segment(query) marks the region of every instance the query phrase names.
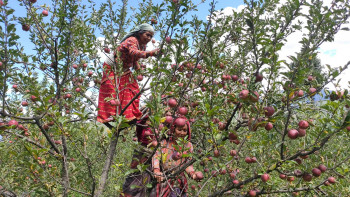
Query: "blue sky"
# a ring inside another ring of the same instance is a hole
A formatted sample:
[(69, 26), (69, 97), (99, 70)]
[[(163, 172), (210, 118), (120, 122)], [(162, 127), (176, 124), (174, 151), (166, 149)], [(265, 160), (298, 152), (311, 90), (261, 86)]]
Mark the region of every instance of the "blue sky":
[[(29, 32), (23, 31), (19, 21), (16, 21), (16, 26), (17, 32), (21, 37), (19, 41), (24, 48), (26, 53), (32, 54), (34, 53), (30, 50), (35, 46), (28, 40)], [(201, 4), (201, 0), (193, 0), (194, 4), (199, 4), (198, 9), (199, 10), (195, 13), (200, 19), (205, 20), (209, 13), (210, 6), (208, 5), (213, 1), (207, 1)], [(215, 6), (216, 10), (219, 10), (228, 7), (237, 7), (245, 2), (242, 0), (221, 0), (215, 2)], [(21, 2), (14, 0), (8, 0), (8, 6), (15, 9), (14, 16), (21, 17), (26, 17), (26, 9), (18, 4)], [(51, 1), (43, 0), (38, 0), (33, 6), (39, 8), (43, 6), (47, 6), (51, 7)], [(133, 7), (137, 8), (139, 3), (144, 2), (141, 0), (128, 0), (129, 7)], [(95, 0), (96, 5), (100, 5), (102, 3), (107, 1), (105, 0)], [(153, 0), (153, 4), (159, 4), (165, 0)], [(116, 0), (117, 4), (121, 4), (121, 0)], [(88, 1), (82, 0), (83, 3)], [(98, 38), (102, 35), (97, 35)], [(40, 13), (42, 9), (43, 11), (43, 8), (40, 9)], [(50, 12), (49, 15), (50, 18)]]

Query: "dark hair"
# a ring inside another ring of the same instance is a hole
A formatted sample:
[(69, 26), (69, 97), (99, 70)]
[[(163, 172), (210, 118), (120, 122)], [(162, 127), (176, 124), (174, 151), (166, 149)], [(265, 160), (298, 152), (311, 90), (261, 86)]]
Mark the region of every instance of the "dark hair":
[(139, 39), (139, 35), (144, 33), (148, 31), (145, 30), (141, 30), (137, 32), (133, 35), (138, 39)]

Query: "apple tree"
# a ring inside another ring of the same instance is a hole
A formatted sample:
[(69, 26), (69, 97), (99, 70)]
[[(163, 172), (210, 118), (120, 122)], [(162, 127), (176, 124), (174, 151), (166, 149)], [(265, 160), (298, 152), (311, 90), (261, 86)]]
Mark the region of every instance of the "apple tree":
[[(0, 195), (49, 196), (108, 196), (121, 194), (125, 176), (133, 172), (129, 167), (133, 150), (138, 144), (134, 139), (135, 123), (128, 124), (123, 116), (116, 116), (113, 121), (105, 125), (96, 122), (98, 92), (103, 70), (102, 65), (105, 57), (114, 53), (120, 39), (135, 25), (145, 22), (153, 24), (156, 31), (155, 43), (149, 45), (161, 48), (162, 54), (142, 62), (142, 69), (134, 72), (140, 82), (142, 106), (151, 110), (149, 116), (157, 141), (151, 149), (154, 153), (160, 141), (167, 133), (165, 110), (186, 116), (191, 122), (193, 153), (181, 156), (193, 158), (167, 177), (171, 178), (180, 173), (190, 164), (203, 174), (201, 182), (189, 180), (189, 196), (221, 196), (225, 194), (236, 196), (276, 195), (345, 195), (349, 193), (349, 148), (348, 143), (350, 126), (349, 101), (348, 91), (338, 88), (333, 92), (325, 87), (335, 82), (338, 76), (347, 69), (349, 63), (337, 68), (323, 64), (318, 59), (318, 47), (327, 42), (332, 42), (337, 32), (349, 30), (344, 26), (349, 20), (349, 0), (333, 0), (328, 4), (318, 0), (298, 0), (278, 1), (274, 0), (244, 1), (243, 9), (234, 9), (229, 13), (216, 9), (216, 1), (170, 0), (156, 2), (144, 1), (136, 8), (130, 7), (128, 1), (114, 2), (110, 0), (97, 4), (92, 1), (77, 1), (71, 0), (42, 2), (34, 0), (23, 0), (17, 2), (26, 15), (17, 12), (9, 0), (0, 0), (0, 125)], [(289, 52), (287, 59), (281, 56), (289, 36), (297, 32), (302, 32), (299, 52)], [(198, 4), (208, 4), (207, 18), (199, 18)], [(137, 171), (144, 171), (148, 167), (138, 163)], [(32, 45), (21, 44), (22, 39), (27, 39)], [(122, 68), (116, 67), (116, 73), (120, 73)]]

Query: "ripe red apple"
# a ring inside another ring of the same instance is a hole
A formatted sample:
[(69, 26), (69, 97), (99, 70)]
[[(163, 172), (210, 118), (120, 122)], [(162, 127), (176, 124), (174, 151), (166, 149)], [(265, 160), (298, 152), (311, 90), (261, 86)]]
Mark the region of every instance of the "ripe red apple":
[(191, 189), (194, 190), (196, 189), (196, 186), (195, 185), (191, 185)]
[(157, 24), (157, 19), (156, 21), (153, 17), (151, 20), (151, 24)]
[(22, 24), (22, 30), (27, 31), (31, 30), (30, 29), (30, 25), (28, 24)]
[(257, 162), (257, 158), (256, 157), (252, 157), (251, 160), (252, 163), (256, 163)]
[(303, 176), (303, 180), (307, 182), (310, 182), (312, 179), (312, 175), (308, 173), (305, 173)]
[(167, 36), (166, 39), (166, 41), (168, 44), (171, 43), (171, 37)]
[(298, 90), (296, 93), (296, 94), (298, 97), (302, 97), (304, 94), (303, 90)]
[(346, 127), (347, 131), (350, 131), (350, 126), (348, 126)]
[(239, 98), (241, 99), (245, 99), (248, 98), (249, 94), (249, 90), (242, 90), (239, 94)]
[(265, 173), (266, 174), (261, 175), (261, 179), (263, 182), (267, 182), (270, 178), (269, 174)]
[(320, 176), (322, 172), (321, 171), (321, 170), (317, 168), (313, 168), (312, 171), (313, 176), (318, 177)]
[(170, 124), (172, 123), (173, 119), (173, 117), (171, 116), (166, 116), (165, 123)]
[(218, 125), (218, 129), (222, 131), (223, 130), (225, 129), (226, 125), (225, 123), (219, 122)]
[(43, 10), (42, 13), (42, 15), (47, 16), (48, 16), (48, 10)]
[(224, 175), (228, 172), (227, 171), (226, 169), (222, 169), (221, 171), (220, 169), (220, 174), (223, 175)]
[(303, 120), (301, 120), (298, 125), (299, 127), (299, 128), (303, 129), (307, 129), (309, 127), (309, 123), (307, 121)]
[(182, 156), (181, 155), (179, 152), (175, 151), (172, 155), (172, 159), (176, 161), (180, 159), (181, 159)]
[(288, 179), (287, 180), (291, 182), (295, 180), (295, 177), (291, 176), (290, 176), (286, 178)]
[(201, 171), (197, 171), (195, 172), (196, 178), (196, 180), (202, 180), (204, 177), (202, 172)]
[(187, 107), (179, 107), (178, 109), (178, 113), (182, 115), (186, 115), (188, 112), (188, 111)]
[(77, 64), (73, 64), (72, 66), (75, 70), (76, 68), (77, 70), (78, 66)]
[(120, 101), (116, 99), (112, 99), (111, 101), (110, 99), (110, 103), (109, 101), (110, 105), (115, 106), (119, 106), (120, 105)]
[(71, 94), (68, 93), (64, 96), (67, 98), (71, 98), (72, 97)]
[(316, 88), (312, 88), (314, 87), (310, 88), (309, 89), (309, 94), (311, 95), (315, 93), (317, 91)]
[(214, 151), (214, 155), (215, 157), (219, 157), (220, 155), (220, 154), (219, 150), (215, 149)]
[[(0, 0), (0, 6), (3, 6), (4, 4), (2, 0)], [(1, 186), (0, 189), (2, 189)], [(1, 65), (0, 64), (0, 66), (1, 66)]]
[(248, 194), (250, 197), (255, 197), (256, 195), (256, 191), (254, 190), (250, 190)]
[(255, 77), (256, 77), (255, 82), (261, 82), (263, 79), (263, 75), (259, 73), (257, 73)]
[(309, 75), (308, 77), (308, 81), (312, 81), (313, 80), (313, 76)]
[(81, 90), (81, 88), (76, 88), (75, 90), (76, 92), (80, 92)]
[(18, 122), (15, 120), (11, 120), (8, 122), (8, 126), (14, 126), (16, 129), (18, 125)]
[(237, 151), (235, 150), (230, 150), (230, 155), (232, 156), (236, 156), (237, 155)]
[(183, 126), (186, 124), (186, 120), (183, 118), (177, 118), (175, 121), (175, 125), (182, 127)]
[(300, 165), (302, 162), (302, 160), (298, 158), (294, 159), (294, 161), (295, 161)]
[(245, 162), (249, 164), (250, 163), (252, 163), (252, 159), (250, 157), (246, 157), (245, 160)]
[(172, 98), (168, 100), (168, 105), (173, 108), (174, 107), (176, 107), (177, 103), (178, 102), (174, 99)]
[(22, 106), (28, 106), (28, 102), (26, 101), (22, 101), (21, 105), (22, 103)]
[(50, 128), (48, 124), (44, 124), (43, 127), (43, 129), (48, 130)]
[(296, 139), (298, 137), (299, 133), (297, 130), (293, 129), (292, 129), (288, 131), (288, 137), (291, 139)]
[(279, 177), (284, 180), (285, 179), (288, 177), (284, 174), (280, 174)]
[(231, 140), (235, 140), (239, 137), (234, 133), (230, 132), (229, 135), (229, 139)]
[(37, 0), (28, 0), (32, 3), (36, 3)]
[(93, 74), (93, 72), (91, 71), (90, 72), (89, 70), (88, 75), (90, 78)]
[(266, 106), (268, 107), (264, 107), (265, 116), (270, 117), (275, 113), (275, 111), (274, 107), (270, 106)]
[(299, 128), (298, 131), (298, 137), (304, 137), (306, 134), (306, 130), (304, 129)]
[(178, 3), (178, 0), (173, 0), (173, 3), (176, 4)]
[(330, 184), (330, 182), (329, 181), (325, 181), (324, 184), (325, 186), (329, 186)]
[(231, 172), (229, 175), (230, 175), (230, 178), (234, 179), (236, 177), (236, 173), (235, 172)]
[(249, 97), (250, 101), (255, 102), (259, 101), (259, 93), (255, 91), (252, 93), (255, 95), (249, 95)]
[(334, 177), (330, 177), (327, 179), (329, 183), (333, 184), (336, 183), (336, 179)]
[(104, 50), (105, 53), (110, 53), (110, 49), (107, 47), (105, 47)]
[(0, 60), (0, 68), (3, 64)]
[(142, 75), (138, 75), (137, 78), (138, 81), (142, 81), (143, 80), (143, 76)]
[(18, 87), (17, 83), (16, 85), (15, 83), (12, 87), (15, 89), (19, 88)]
[(232, 75), (231, 78), (234, 82), (238, 81), (238, 79), (239, 79), (237, 75)]
[(153, 147), (156, 147), (158, 144), (159, 143), (155, 140), (154, 139), (151, 143), (152, 148)]
[(269, 122), (265, 125), (265, 129), (268, 131), (272, 129), (273, 128), (273, 124), (270, 122)]
[(236, 185), (240, 184), (239, 183), (239, 181), (237, 180), (233, 180), (233, 184)]
[(204, 170), (205, 173), (209, 172), (209, 170), (210, 169), (206, 168)]
[(321, 172), (325, 172), (327, 169), (327, 167), (325, 165), (321, 164), (317, 167), (319, 168)]

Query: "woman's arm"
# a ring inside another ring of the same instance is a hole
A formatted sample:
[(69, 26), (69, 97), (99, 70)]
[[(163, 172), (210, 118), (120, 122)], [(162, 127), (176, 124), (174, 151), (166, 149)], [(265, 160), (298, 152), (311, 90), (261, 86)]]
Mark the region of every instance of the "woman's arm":
[(130, 37), (122, 43), (122, 47), (124, 47), (128, 50), (129, 54), (135, 58), (148, 58), (150, 56), (154, 56), (158, 54), (159, 49), (157, 49), (150, 51), (143, 51), (138, 49), (139, 44), (137, 38), (133, 37)]

